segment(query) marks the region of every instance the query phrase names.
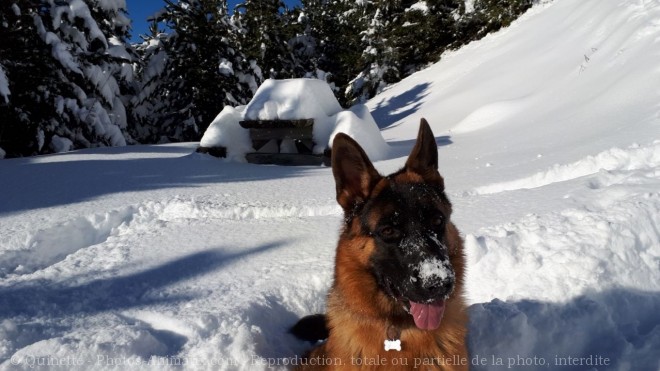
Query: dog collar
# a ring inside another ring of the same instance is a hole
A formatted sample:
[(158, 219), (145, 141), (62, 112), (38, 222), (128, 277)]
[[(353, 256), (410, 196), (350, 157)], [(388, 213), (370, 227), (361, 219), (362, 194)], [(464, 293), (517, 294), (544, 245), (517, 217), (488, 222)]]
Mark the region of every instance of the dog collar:
[(400, 342), (401, 331), (398, 327), (394, 325), (390, 325), (387, 329), (386, 334), (387, 339), (384, 342), (384, 347), (385, 351), (395, 350), (397, 351), (401, 351), (401, 340)]
[(398, 327), (394, 325), (390, 325), (387, 329), (386, 335), (388, 340), (394, 341), (395, 340), (399, 340), (401, 335), (401, 331)]

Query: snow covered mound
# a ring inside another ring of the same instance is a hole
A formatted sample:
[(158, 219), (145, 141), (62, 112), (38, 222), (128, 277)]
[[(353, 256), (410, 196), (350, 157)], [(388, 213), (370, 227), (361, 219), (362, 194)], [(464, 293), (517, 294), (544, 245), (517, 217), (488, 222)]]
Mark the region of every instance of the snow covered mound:
[(245, 118), (249, 120), (290, 120), (333, 116), (342, 110), (328, 85), (325, 81), (313, 79), (300, 79), (278, 80), (268, 79), (260, 86), (251, 102), (246, 106)]
[(260, 86), (251, 102), (246, 106), (232, 107), (226, 106), (210, 125), (201, 140), (200, 147), (227, 147), (227, 158), (242, 161), (246, 153), (253, 151), (247, 129), (240, 127), (239, 122), (243, 120), (281, 120), (314, 119), (313, 135), (315, 144), (313, 152), (319, 154), (330, 147), (335, 135), (340, 132), (346, 133), (362, 145), (369, 156), (375, 160), (385, 159), (389, 153), (389, 149), (369, 111), (365, 106), (359, 105), (343, 111), (327, 83), (316, 79), (298, 79), (278, 80), (268, 79)]

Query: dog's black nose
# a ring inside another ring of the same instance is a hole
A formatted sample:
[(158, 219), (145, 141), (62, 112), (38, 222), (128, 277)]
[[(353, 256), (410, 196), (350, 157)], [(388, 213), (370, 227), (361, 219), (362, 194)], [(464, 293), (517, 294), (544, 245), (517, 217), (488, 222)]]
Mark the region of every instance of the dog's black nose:
[(453, 280), (443, 280), (445, 281), (438, 280), (434, 280), (429, 282), (421, 287), (421, 292), (426, 298), (431, 299), (445, 298), (451, 294), (453, 290), (454, 284)]
[(413, 270), (415, 278), (414, 281), (415, 290), (423, 299), (428, 300), (441, 299), (449, 296), (453, 290), (455, 282), (455, 272), (448, 257), (444, 255), (436, 256), (426, 257), (414, 265), (415, 267)]

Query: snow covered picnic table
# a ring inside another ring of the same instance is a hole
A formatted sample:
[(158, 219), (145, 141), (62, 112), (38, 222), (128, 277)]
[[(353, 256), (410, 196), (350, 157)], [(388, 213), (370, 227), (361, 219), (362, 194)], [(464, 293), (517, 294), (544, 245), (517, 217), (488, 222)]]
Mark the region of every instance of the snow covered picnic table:
[[(260, 164), (293, 165), (293, 166), (330, 164), (329, 149), (327, 148), (321, 153), (314, 153), (313, 149), (316, 144), (313, 135), (314, 119), (297, 119), (293, 120), (245, 120), (239, 121), (240, 127), (248, 130), (250, 141), (254, 152), (245, 153), (245, 160), (250, 163)], [(227, 154), (227, 148), (222, 146), (212, 147), (204, 147), (200, 146), (196, 152), (211, 154), (216, 157), (226, 158)]]
[(249, 163), (264, 164), (293, 165), (317, 165), (324, 164), (329, 165), (329, 153), (327, 149), (321, 154), (314, 154), (312, 150), (315, 145), (313, 134), (314, 119), (299, 119), (297, 120), (245, 120), (239, 122), (240, 126), (249, 130), (250, 138), (255, 152), (246, 154), (246, 159)]
[(200, 142), (199, 152), (211, 152), (211, 148), (223, 154), (229, 161), (299, 165), (318, 165), (328, 161), (328, 150), (335, 135), (340, 132), (347, 134), (360, 143), (371, 159), (380, 160), (387, 158), (390, 148), (385, 142), (377, 125), (366, 106), (357, 105), (345, 110), (340, 106), (327, 83), (320, 80), (301, 78), (302, 79), (267, 80), (261, 85), (248, 105), (235, 107), (225, 106), (206, 131)]

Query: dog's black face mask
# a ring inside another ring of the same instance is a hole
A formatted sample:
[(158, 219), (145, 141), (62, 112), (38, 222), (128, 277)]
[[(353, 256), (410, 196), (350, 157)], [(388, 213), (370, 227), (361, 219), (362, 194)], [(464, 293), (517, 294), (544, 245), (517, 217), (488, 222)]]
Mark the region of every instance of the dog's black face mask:
[(396, 183), (396, 176), (391, 176), (390, 185), (367, 203), (361, 214), (363, 230), (368, 230), (376, 245), (376, 250), (371, 259), (373, 273), (379, 286), (394, 299), (401, 302), (414, 317), (416, 325), (423, 329), (434, 329), (439, 325), (444, 309), (444, 302), (453, 291), (456, 279), (454, 270), (450, 262), (446, 230), (451, 210), (451, 206), (439, 187), (423, 183)]

